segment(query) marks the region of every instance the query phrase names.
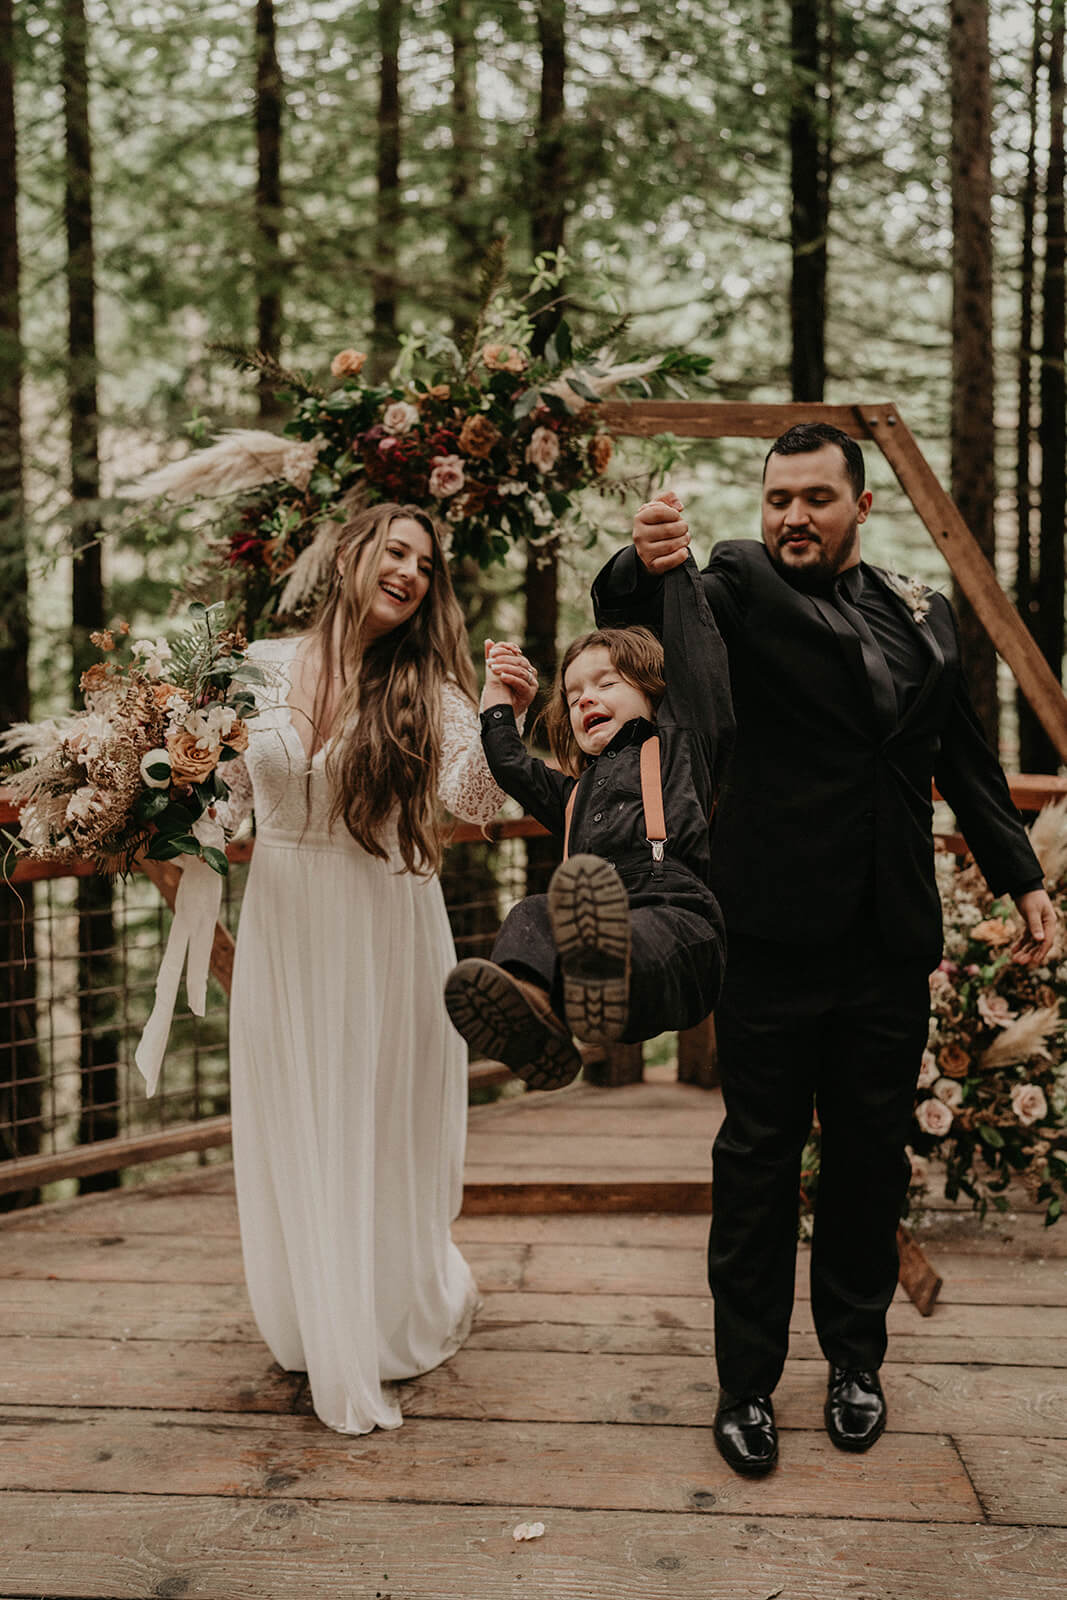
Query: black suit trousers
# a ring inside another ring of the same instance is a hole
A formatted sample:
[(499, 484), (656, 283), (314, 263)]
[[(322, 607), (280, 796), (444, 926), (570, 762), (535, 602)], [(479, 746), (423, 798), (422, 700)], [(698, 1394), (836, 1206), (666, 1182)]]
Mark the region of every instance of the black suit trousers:
[(830, 1363), (851, 1368), (878, 1369), (886, 1351), (886, 1313), (899, 1277), (896, 1232), (908, 1183), (906, 1141), (917, 1076), (927, 1036), (929, 1007), (927, 963), (894, 959), (887, 952), (869, 912), (838, 938), (812, 947), (732, 935), (727, 973), (716, 1021), (726, 1118), (714, 1146), (713, 1216), (709, 1246), (709, 1279), (715, 1303), (716, 1355), (721, 1386), (735, 1397), (772, 1392), (784, 1366), (795, 1285), (800, 1164), (815, 1108), (822, 1131), (822, 1155), (811, 1252), (811, 1304), (820, 1346)]

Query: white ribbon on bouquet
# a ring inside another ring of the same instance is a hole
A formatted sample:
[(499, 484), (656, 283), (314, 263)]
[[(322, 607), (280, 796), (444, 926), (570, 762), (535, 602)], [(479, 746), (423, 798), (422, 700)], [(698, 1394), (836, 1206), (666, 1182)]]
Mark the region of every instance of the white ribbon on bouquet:
[[(184, 856), (177, 859), (181, 871), (169, 937), (156, 980), (155, 1003), (144, 1028), (135, 1055), (135, 1061), (145, 1080), (147, 1097), (155, 1093), (166, 1050), (181, 976), (185, 969), (187, 1001), (192, 1014), (203, 1017), (206, 1007), (206, 994), (215, 929), (221, 907), (223, 878), (200, 858)], [(224, 849), (225, 835), (221, 823), (205, 815), (191, 829), (201, 845)]]

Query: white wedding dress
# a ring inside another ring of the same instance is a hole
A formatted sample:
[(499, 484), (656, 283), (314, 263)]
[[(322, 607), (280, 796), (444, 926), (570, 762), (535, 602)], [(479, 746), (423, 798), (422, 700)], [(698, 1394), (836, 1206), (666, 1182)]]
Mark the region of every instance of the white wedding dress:
[[(323, 752), (308, 761), (288, 708), (291, 666), (298, 639), (258, 642), (249, 653), (269, 679), (255, 690), (260, 713), (249, 722), (250, 743), (243, 759), (221, 769), (232, 785), (228, 823), (254, 803), (256, 842), (239, 923), (231, 1003), (231, 1088), (235, 1174), (245, 1272), (255, 1320), (274, 1357), (287, 1370), (307, 1370), (315, 1412), (331, 1428), (353, 1433), (400, 1426), (401, 1412), (387, 1385), (436, 1367), (464, 1342), (477, 1301), (474, 1277), (450, 1237), (450, 1222), (461, 1206), (467, 1103), (466, 1048), (447, 1018), (441, 989), (455, 956), (440, 883), (367, 855), (340, 824), (330, 832)], [(487, 821), (504, 801), (483, 760), (477, 715), (458, 688), (447, 684), (442, 707), (441, 801), (465, 820)]]

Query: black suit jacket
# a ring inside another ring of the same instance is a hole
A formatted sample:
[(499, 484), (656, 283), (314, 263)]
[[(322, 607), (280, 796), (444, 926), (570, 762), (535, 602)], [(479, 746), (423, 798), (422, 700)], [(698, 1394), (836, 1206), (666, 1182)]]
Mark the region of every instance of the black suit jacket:
[[(898, 716), (879, 715), (855, 632), (830, 602), (801, 593), (780, 576), (761, 542), (741, 540), (717, 543), (703, 577), (709, 602), (727, 647), (737, 727), (734, 759), (720, 797), (712, 854), (712, 881), (731, 931), (782, 943), (826, 941), (843, 932), (872, 896), (886, 946), (897, 956), (936, 966), (942, 951), (941, 908), (934, 875), (931, 779), (948, 801), (992, 891), (1016, 894), (1041, 883), (1041, 872), (999, 766), (973, 710), (962, 678), (956, 618), (946, 598), (934, 593), (922, 622), (911, 621), (905, 602), (887, 585), (929, 656), (925, 680)], [(658, 625), (662, 580), (648, 574), (632, 547), (619, 553), (599, 574), (592, 591), (599, 625)], [(866, 574), (886, 583), (878, 568), (865, 567)]]

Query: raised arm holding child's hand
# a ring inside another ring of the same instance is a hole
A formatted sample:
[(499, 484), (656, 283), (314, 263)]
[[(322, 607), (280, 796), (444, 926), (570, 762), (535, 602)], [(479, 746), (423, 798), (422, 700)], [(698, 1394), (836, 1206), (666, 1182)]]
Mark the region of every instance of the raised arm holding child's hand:
[(479, 709), (484, 710), (497, 705), (510, 705), (518, 718), (530, 706), (537, 692), (537, 672), (516, 644), (487, 639), (485, 643), (486, 676)]
[(672, 490), (666, 490), (654, 500), (640, 507), (635, 516), (633, 528), (633, 542), (639, 558), (646, 569), (651, 573), (662, 574), (682, 564), (686, 558), (690, 541), (688, 525), (684, 518), (684, 504)]

